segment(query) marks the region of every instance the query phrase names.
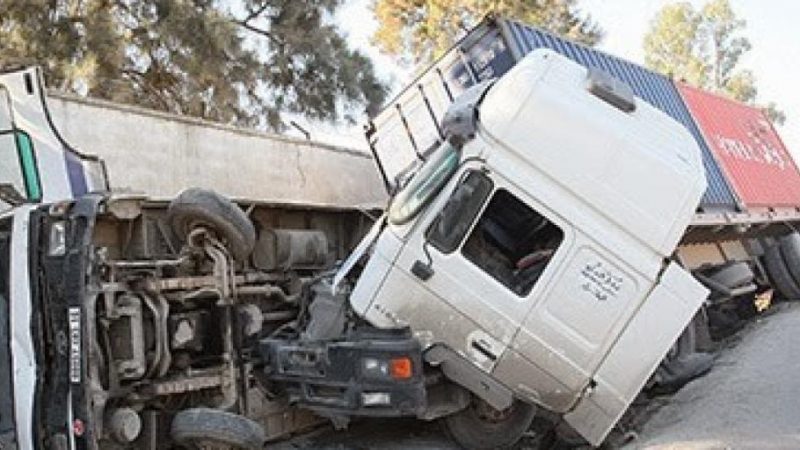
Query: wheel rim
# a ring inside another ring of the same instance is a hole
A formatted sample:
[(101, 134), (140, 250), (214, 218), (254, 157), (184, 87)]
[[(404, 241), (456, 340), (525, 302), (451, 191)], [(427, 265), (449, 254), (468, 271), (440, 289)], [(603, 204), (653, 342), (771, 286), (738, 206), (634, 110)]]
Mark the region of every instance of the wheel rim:
[(472, 407), (475, 411), (478, 417), (481, 420), (488, 423), (495, 424), (502, 423), (510, 418), (514, 410), (514, 404), (504, 410), (497, 410), (484, 401), (477, 399), (473, 401)]

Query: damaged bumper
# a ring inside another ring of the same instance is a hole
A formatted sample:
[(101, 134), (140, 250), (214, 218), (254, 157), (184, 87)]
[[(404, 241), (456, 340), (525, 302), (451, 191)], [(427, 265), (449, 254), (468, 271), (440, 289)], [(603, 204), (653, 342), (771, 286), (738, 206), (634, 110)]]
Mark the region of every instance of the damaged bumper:
[(261, 352), (266, 364), (265, 371), (269, 379), (284, 384), (291, 400), (299, 405), (323, 414), (355, 416), (417, 416), (425, 410), (426, 397), (420, 344), (407, 332), (399, 332), (355, 335), (346, 340), (316, 342), (275, 340), (268, 339), (261, 342)]

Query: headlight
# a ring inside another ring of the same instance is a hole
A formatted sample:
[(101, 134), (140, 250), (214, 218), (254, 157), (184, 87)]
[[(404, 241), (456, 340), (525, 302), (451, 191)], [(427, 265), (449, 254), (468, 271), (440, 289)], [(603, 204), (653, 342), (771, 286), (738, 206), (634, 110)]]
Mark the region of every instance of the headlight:
[(396, 357), (389, 359), (384, 359), (373, 357), (363, 358), (361, 362), (361, 372), (364, 377), (376, 379), (386, 379), (405, 380), (413, 377), (413, 363), (409, 357), (404, 356), (402, 357)]
[(50, 230), (49, 236), (48, 255), (52, 257), (57, 257), (65, 255), (66, 251), (66, 223), (61, 221), (52, 223)]
[(361, 371), (363, 376), (365, 377), (377, 379), (387, 378), (389, 375), (389, 365), (388, 361), (376, 358), (369, 357), (369, 358), (362, 358)]

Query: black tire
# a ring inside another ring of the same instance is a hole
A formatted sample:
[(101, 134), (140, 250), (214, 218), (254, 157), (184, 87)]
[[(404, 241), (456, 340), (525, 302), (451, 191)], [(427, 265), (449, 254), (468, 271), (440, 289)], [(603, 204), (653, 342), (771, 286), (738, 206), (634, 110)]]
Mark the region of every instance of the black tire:
[(686, 327), (665, 356), (661, 363), (663, 365), (668, 365), (672, 362), (686, 356), (696, 352), (697, 350), (697, 331), (695, 323), (693, 318)]
[(795, 283), (800, 287), (800, 234), (793, 232), (781, 238), (780, 239), (779, 243), (784, 262)]
[(657, 395), (674, 393), (690, 381), (706, 373), (711, 367), (714, 358), (709, 351), (713, 351), (715, 347), (711, 340), (709, 325), (706, 319), (707, 315), (710, 311), (699, 311), (693, 318), (673, 344), (645, 385), (645, 389), (651, 394)]
[(661, 361), (655, 372), (651, 376), (646, 385), (648, 389), (653, 389), (657, 392), (665, 390), (676, 390), (680, 387), (672, 388), (676, 380), (682, 380), (683, 378), (680, 373), (683, 368), (682, 361), (697, 351), (697, 336), (696, 327), (693, 319), (686, 327), (669, 349), (667, 353)]
[(224, 242), (236, 261), (244, 261), (252, 252), (255, 245), (256, 237), (255, 229), (252, 223), (245, 213), (236, 205), (226, 198), (212, 191), (198, 188), (191, 188), (184, 191), (170, 203), (167, 213), (168, 220), (178, 238), (185, 242), (190, 232), (198, 226), (204, 226), (216, 233), (218, 238)]
[[(490, 449), (507, 448), (518, 442), (532, 424), (536, 411), (534, 406), (516, 400), (508, 410), (501, 412), (495, 410), (481, 399), (474, 397), (467, 408), (442, 419), (445, 430), (453, 440), (465, 449)], [(494, 416), (487, 418), (487, 413)]]
[(800, 288), (791, 275), (782, 257), (779, 245), (774, 245), (766, 248), (763, 260), (765, 268), (774, 288), (787, 300), (800, 299)]
[(195, 408), (182, 411), (176, 414), (172, 421), (170, 435), (175, 444), (191, 450), (206, 448), (238, 450), (258, 450), (262, 449), (266, 440), (264, 429), (257, 423), (245, 417), (227, 412), (205, 408)]

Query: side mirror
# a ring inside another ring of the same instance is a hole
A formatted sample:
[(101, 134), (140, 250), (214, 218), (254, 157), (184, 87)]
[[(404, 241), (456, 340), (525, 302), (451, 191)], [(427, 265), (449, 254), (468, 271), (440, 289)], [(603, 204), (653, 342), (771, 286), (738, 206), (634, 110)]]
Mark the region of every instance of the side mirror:
[(26, 198), (10, 183), (0, 183), (0, 200), (4, 201), (12, 206), (18, 206), (26, 202)]

